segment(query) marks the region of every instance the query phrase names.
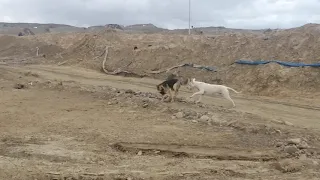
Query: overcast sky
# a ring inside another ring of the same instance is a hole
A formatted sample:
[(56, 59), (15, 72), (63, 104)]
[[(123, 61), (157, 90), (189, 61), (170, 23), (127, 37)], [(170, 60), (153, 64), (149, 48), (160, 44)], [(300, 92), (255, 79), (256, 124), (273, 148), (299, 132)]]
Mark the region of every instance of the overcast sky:
[[(12, 22), (60, 23), (81, 26), (103, 25), (112, 23), (125, 25), (147, 23), (151, 23), (157, 26), (171, 29), (178, 28), (188, 28), (188, 0), (0, 0), (0, 21)], [(216, 0), (191, 0), (191, 24), (196, 27), (203, 26), (223, 26), (231, 28), (260, 29), (258, 28), (287, 28), (299, 26), (309, 23), (320, 23), (320, 0), (224, 0), (220, 1)]]

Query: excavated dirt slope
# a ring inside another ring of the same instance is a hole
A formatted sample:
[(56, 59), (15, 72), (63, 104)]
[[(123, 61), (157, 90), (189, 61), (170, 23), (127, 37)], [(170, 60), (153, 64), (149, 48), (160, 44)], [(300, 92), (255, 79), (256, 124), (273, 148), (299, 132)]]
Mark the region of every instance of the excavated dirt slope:
[[(183, 63), (192, 63), (216, 67), (218, 72), (212, 72), (185, 67), (179, 68), (181, 76), (193, 77), (211, 83), (224, 84), (241, 90), (245, 93), (263, 95), (278, 95), (282, 96), (291, 95), (308, 94), (320, 92), (320, 73), (319, 68), (289, 68), (274, 64), (261, 65), (257, 66), (240, 65), (234, 64), (235, 60), (241, 59), (252, 60), (278, 60), (294, 62), (314, 63), (320, 61), (320, 42), (320, 31), (318, 25), (309, 24), (299, 28), (267, 32), (263, 35), (251, 34), (228, 34), (217, 36), (195, 36), (152, 34), (126, 34), (110, 30), (94, 34), (77, 33), (53, 34), (45, 34), (36, 36), (20, 37), (0, 36), (0, 55), (5, 56), (21, 55), (26, 56), (34, 56), (36, 46), (40, 46), (40, 52), (48, 56), (41, 62), (60, 63), (100, 70), (106, 44), (110, 46), (107, 64), (107, 69), (112, 70), (119, 68), (144, 75), (146, 70), (159, 70)], [(157, 78), (164, 78), (167, 74), (163, 73), (158, 75), (151, 75)]]

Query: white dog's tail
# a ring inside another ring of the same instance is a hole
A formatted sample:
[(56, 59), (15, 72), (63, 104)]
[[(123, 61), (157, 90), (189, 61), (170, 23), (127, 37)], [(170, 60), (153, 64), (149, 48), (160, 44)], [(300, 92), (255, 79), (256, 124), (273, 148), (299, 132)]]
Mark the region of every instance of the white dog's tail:
[(229, 87), (226, 88), (229, 89), (235, 92), (236, 93), (240, 93), (242, 92), (237, 92), (237, 91)]

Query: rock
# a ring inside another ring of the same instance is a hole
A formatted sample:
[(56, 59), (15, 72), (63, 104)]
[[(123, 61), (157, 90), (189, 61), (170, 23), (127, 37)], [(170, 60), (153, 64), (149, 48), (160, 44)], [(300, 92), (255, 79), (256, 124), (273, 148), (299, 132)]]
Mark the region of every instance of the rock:
[(199, 122), (197, 120), (193, 120), (190, 122), (197, 123)]
[(316, 160), (312, 160), (313, 165), (318, 166), (319, 164)]
[(191, 120), (192, 119), (197, 118), (197, 113), (192, 111), (185, 110), (184, 113), (184, 117)]
[(307, 144), (308, 143), (304, 141), (300, 138), (295, 138), (293, 139), (289, 139), (287, 140), (287, 144), (292, 145), (292, 144), (295, 145), (300, 149), (307, 149), (311, 147)]
[(276, 133), (281, 134), (282, 134), (281, 130), (275, 130)]
[(125, 97), (129, 99), (131, 99), (133, 96), (133, 94), (126, 94), (126, 96)]
[(288, 139), (287, 142), (288, 144), (292, 144), (297, 145), (301, 143), (302, 142), (301, 138), (295, 138), (293, 139)]
[(172, 119), (176, 119), (178, 117), (174, 116), (171, 116)]
[(293, 126), (294, 125), (290, 122), (286, 121), (284, 121), (284, 124), (289, 126)]
[(142, 105), (143, 108), (147, 108), (149, 105), (146, 103)]
[(301, 143), (296, 146), (300, 149), (307, 149), (311, 147), (306, 143), (308, 142), (302, 141)]
[(282, 147), (283, 145), (283, 143), (282, 142), (278, 142), (274, 145), (277, 147)]
[(142, 151), (140, 151), (136, 154), (139, 156), (141, 156), (142, 155)]
[(162, 109), (161, 108), (160, 112), (165, 113), (169, 113), (170, 111), (171, 110), (167, 107), (166, 107)]
[(224, 124), (228, 124), (227, 123), (226, 121), (222, 121), (215, 115), (213, 115), (211, 119), (211, 123), (218, 125), (222, 126), (220, 125)]
[(288, 172), (294, 173), (292, 172), (297, 172), (301, 171), (304, 166), (304, 164), (299, 161), (295, 161), (291, 159), (284, 159), (286, 160), (282, 160), (278, 162), (271, 164), (276, 169), (284, 173), (290, 173)]
[(203, 115), (200, 113), (196, 113), (196, 118), (201, 118)]
[(178, 118), (179, 118), (179, 119), (184, 117), (184, 113), (183, 112), (179, 112), (174, 115)]
[(25, 87), (25, 85), (18, 83), (14, 85), (14, 88), (17, 89), (24, 89)]
[(112, 102), (108, 102), (108, 105), (112, 105)]
[(206, 115), (204, 115), (200, 117), (200, 121), (203, 122), (207, 123), (210, 119), (210, 117)]
[(303, 155), (300, 155), (299, 159), (302, 160), (307, 160), (307, 158), (306, 154), (301, 154)]
[(286, 146), (284, 149), (285, 152), (289, 154), (294, 154), (300, 150), (295, 146)]
[(226, 123), (226, 126), (230, 126), (231, 127), (238, 122), (237, 120), (233, 120), (231, 121)]
[(124, 91), (126, 92), (124, 93), (132, 94), (136, 93), (132, 90), (130, 89), (128, 89)]

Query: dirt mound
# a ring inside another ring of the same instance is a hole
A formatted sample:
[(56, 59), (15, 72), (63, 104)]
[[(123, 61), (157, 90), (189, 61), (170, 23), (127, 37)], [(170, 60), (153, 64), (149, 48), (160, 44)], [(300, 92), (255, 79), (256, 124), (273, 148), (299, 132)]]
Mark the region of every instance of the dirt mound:
[[(140, 74), (145, 74), (145, 71), (165, 69), (183, 63), (193, 63), (217, 68), (217, 72), (213, 72), (191, 68), (183, 67), (178, 69), (182, 76), (195, 77), (200, 80), (211, 83), (223, 84), (247, 91), (250, 93), (256, 93), (262, 95), (286, 94), (294, 92), (299, 94), (306, 93), (319, 92), (320, 88), (319, 81), (320, 73), (317, 68), (289, 68), (274, 64), (262, 65), (257, 66), (239, 65), (234, 64), (235, 60), (243, 59), (248, 60), (278, 60), (294, 62), (314, 63), (320, 61), (320, 45), (317, 41), (320, 37), (319, 25), (310, 24), (294, 29), (274, 31), (268, 31), (263, 34), (235, 33), (228, 33), (221, 35), (212, 37), (193, 35), (194, 36), (162, 34), (129, 34), (110, 29), (104, 30), (97, 33), (69, 33), (53, 34), (24, 37), (24, 40), (12, 37), (4, 37), (9, 41), (8, 39), (13, 42), (22, 41), (11, 46), (5, 45), (0, 45), (2, 51), (6, 50), (6, 55), (13, 54), (16, 48), (12, 47), (21, 47), (23, 43), (28, 45), (17, 54), (30, 51), (30, 41), (40, 44), (51, 45), (46, 51), (52, 50), (55, 53), (63, 50), (62, 56), (67, 65), (74, 65), (99, 70), (103, 59), (103, 55), (106, 46), (109, 46), (109, 55), (106, 63), (108, 71), (112, 71), (119, 68)], [(158, 78), (164, 78), (167, 74), (163, 73), (156, 75), (149, 75)], [(58, 50), (53, 50), (53, 46)]]
[(24, 37), (20, 37), (4, 35), (0, 37), (0, 55), (5, 59), (9, 59), (13, 57), (17, 58), (21, 58), (36, 57), (37, 47), (39, 48), (39, 55), (44, 55), (47, 57), (52, 57), (63, 50), (64, 49), (60, 47), (52, 44), (39, 41), (36, 36), (32, 36), (32, 38)]
[[(89, 67), (95, 69), (100, 69), (103, 53), (106, 45), (110, 46), (109, 55), (107, 62), (107, 66), (111, 71), (120, 68), (137, 73), (143, 74), (148, 70), (157, 70), (166, 68), (183, 63), (192, 63), (216, 67), (218, 68), (218, 72), (212, 72), (190, 68), (179, 68), (181, 76), (195, 77), (200, 80), (212, 83), (224, 84), (250, 92), (262, 95), (291, 94), (287, 91), (296, 91), (296, 93), (309, 92), (320, 92), (319, 80), (320, 74), (317, 68), (289, 68), (274, 64), (261, 65), (257, 66), (239, 65), (233, 64), (235, 60), (240, 59), (256, 60), (261, 59), (267, 60), (276, 59), (294, 62), (314, 63), (319, 61), (320, 55), (317, 50), (320, 46), (313, 38), (320, 38), (320, 32), (310, 30), (304, 34), (295, 30), (297, 32), (279, 32), (263, 36), (243, 34), (229, 34), (212, 38), (201, 36), (196, 36), (190, 37), (179, 35), (165, 35), (161, 34), (151, 35), (130, 35), (117, 32), (105, 31), (98, 34), (87, 34), (79, 41), (68, 48), (66, 55), (71, 59), (69, 63), (78, 65), (84, 67)], [(159, 78), (163, 78), (167, 75), (164, 73), (157, 75), (152, 75)]]
[(293, 68), (284, 67), (276, 63), (272, 63), (264, 65), (260, 65), (253, 67), (249, 65), (235, 65), (228, 68), (225, 72), (226, 72), (225, 76), (221, 77), (224, 80), (222, 81), (237, 85), (239, 89), (260, 95), (274, 95), (287, 96), (294, 92), (300, 94), (308, 95), (308, 93), (313, 92), (319, 92), (320, 86), (319, 87), (320, 81), (320, 71), (316, 68), (309, 67)]

